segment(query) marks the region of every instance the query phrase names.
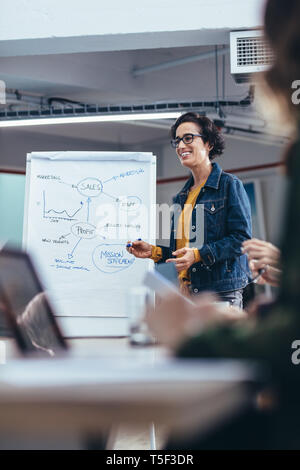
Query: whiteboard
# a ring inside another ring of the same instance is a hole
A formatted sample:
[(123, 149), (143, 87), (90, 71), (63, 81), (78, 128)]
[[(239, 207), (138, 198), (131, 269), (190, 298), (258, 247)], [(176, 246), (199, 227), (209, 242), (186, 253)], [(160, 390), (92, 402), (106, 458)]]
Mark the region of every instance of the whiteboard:
[(145, 272), (153, 267), (153, 261), (137, 259), (128, 253), (125, 247), (127, 240), (134, 240), (140, 238), (151, 243), (155, 243), (155, 204), (156, 158), (150, 153), (111, 152), (39, 152), (27, 154), (26, 188), (23, 239), (24, 248), (31, 254), (44, 282), (57, 315), (63, 322), (63, 329), (70, 331), (66, 336), (122, 335), (126, 333), (127, 299), (131, 288), (142, 284)]

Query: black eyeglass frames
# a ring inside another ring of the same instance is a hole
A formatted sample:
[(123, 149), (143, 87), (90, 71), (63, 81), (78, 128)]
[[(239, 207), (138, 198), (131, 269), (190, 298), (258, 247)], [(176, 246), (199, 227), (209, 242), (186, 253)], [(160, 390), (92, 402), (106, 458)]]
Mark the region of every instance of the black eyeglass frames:
[(182, 138), (178, 137), (170, 141), (173, 148), (177, 148), (179, 145), (180, 141), (182, 141), (186, 144), (191, 144), (193, 141), (195, 136), (196, 137), (203, 137), (203, 135), (201, 134), (186, 133)]

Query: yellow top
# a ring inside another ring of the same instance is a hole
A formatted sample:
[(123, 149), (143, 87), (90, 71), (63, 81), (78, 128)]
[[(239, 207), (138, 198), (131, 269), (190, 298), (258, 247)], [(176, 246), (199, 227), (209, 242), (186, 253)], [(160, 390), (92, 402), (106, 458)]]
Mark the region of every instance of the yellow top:
[[(201, 189), (205, 184), (205, 180), (203, 183), (192, 190), (191, 189), (189, 193), (183, 209), (179, 217), (177, 228), (176, 237), (176, 250), (189, 246), (190, 226), (192, 212)], [(181, 287), (188, 285), (190, 282), (189, 274), (187, 270), (181, 270), (178, 275)], [(162, 249), (156, 246), (152, 246), (152, 254), (151, 259), (157, 262), (162, 258)], [(201, 259), (198, 249), (194, 249), (195, 263), (200, 261)]]

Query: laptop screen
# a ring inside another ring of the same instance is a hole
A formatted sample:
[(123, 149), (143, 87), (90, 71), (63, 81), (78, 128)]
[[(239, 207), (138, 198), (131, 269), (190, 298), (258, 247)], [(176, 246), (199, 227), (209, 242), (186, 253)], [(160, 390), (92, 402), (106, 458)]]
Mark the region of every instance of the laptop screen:
[(19, 346), (23, 353), (31, 352), (35, 351), (45, 355), (53, 356), (57, 352), (66, 348), (66, 344), (63, 338), (56, 321), (51, 307), (30, 259), (26, 253), (12, 250), (3, 249), (0, 253), (0, 296), (2, 307)]

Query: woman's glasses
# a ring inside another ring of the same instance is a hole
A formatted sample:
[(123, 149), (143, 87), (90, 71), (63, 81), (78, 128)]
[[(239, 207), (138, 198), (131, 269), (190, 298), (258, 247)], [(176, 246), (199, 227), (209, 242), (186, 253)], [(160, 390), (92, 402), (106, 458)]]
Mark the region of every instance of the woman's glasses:
[(178, 137), (170, 141), (173, 148), (178, 148), (180, 141), (182, 141), (186, 144), (191, 144), (193, 141), (195, 136), (196, 137), (203, 137), (203, 135), (201, 134), (186, 133), (182, 138)]

